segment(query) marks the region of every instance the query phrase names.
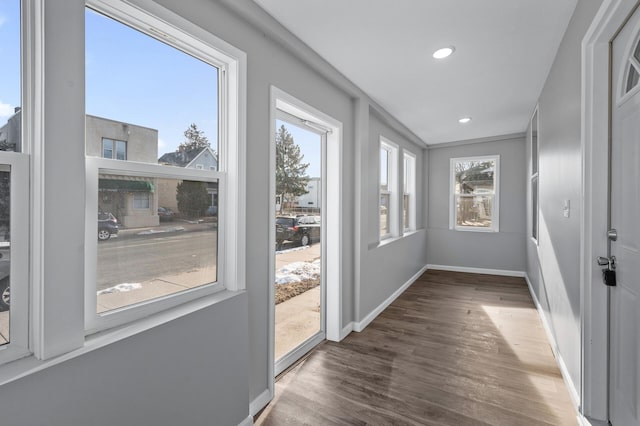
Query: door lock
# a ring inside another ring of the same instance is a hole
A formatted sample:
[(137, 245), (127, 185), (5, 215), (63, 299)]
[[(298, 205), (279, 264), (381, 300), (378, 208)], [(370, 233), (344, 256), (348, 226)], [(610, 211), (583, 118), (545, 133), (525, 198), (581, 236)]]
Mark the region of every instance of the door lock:
[(606, 257), (598, 256), (597, 261), (598, 265), (607, 267), (602, 269), (603, 279), (604, 284), (608, 286), (616, 286), (616, 256)]

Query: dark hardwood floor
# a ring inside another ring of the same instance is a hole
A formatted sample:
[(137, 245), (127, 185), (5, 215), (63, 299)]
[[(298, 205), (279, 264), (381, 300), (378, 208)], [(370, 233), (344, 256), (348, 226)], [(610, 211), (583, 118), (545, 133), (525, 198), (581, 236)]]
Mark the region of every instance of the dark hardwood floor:
[(361, 333), (352, 333), (340, 343), (326, 342), (320, 345), (295, 367), (277, 381), (275, 398), (254, 421), (259, 425), (577, 425), (576, 414), (525, 282), (522, 278), (504, 277), (429, 270)]

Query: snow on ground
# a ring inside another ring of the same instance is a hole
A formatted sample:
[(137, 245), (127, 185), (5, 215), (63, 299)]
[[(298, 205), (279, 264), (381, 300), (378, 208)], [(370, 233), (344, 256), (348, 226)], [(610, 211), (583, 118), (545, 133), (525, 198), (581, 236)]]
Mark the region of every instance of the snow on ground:
[(115, 286), (104, 289), (97, 292), (97, 296), (98, 295), (121, 292), (126, 292), (142, 288), (142, 284), (138, 283), (122, 283), (124, 284), (119, 284)]
[(285, 265), (276, 272), (276, 278), (275, 280), (276, 284), (285, 284), (304, 281), (312, 279), (317, 279), (320, 275), (320, 258), (312, 262), (295, 262)]
[(282, 254), (304, 250), (309, 248), (310, 246), (308, 245), (306, 246), (300, 246), (283, 250), (276, 250), (275, 254), (277, 255)]

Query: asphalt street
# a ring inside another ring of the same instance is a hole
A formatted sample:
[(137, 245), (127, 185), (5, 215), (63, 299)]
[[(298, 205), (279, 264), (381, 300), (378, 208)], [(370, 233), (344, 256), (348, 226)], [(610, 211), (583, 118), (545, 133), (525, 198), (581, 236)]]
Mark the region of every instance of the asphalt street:
[[(98, 243), (97, 281), (97, 291), (124, 283), (136, 283), (156, 279), (162, 276), (194, 271), (207, 267), (215, 266), (217, 259), (217, 230), (209, 229), (196, 231), (163, 233), (147, 235), (142, 238), (116, 238)], [(211, 281), (216, 281), (214, 276)]]

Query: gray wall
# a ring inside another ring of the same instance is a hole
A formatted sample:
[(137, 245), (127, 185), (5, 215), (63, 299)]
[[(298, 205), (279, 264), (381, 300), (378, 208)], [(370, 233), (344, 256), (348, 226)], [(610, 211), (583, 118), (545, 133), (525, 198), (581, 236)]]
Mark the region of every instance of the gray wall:
[[(423, 154), (426, 150), (416, 145), (388, 125), (372, 108), (369, 115), (368, 142), (365, 150), (368, 168), (363, 169), (364, 176), (363, 181), (369, 182), (364, 188), (366, 200), (360, 225), (366, 231), (366, 244), (361, 253), (361, 267), (360, 296), (358, 300), (359, 316), (354, 320), (361, 321), (427, 264), (426, 253), (426, 240), (424, 210), (426, 191), (425, 174), (423, 168)], [(379, 246), (379, 209), (380, 135), (399, 146), (399, 164), (397, 177), (400, 190), (403, 176), (402, 163), (403, 154), (405, 150), (416, 156), (416, 224), (417, 232)]]
[(0, 424), (15, 426), (41, 426), (186, 425), (237, 425), (247, 417), (249, 403), (247, 390), (246, 293), (206, 309), (31, 375), (16, 382), (0, 387)]
[[(539, 247), (527, 237), (527, 272), (536, 295), (551, 324), (561, 359), (566, 366), (576, 390), (580, 390), (580, 228), (582, 183), (581, 177), (581, 42), (600, 5), (602, 0), (580, 0), (576, 8), (549, 74), (539, 100), (539, 130), (538, 134), (539, 154)], [(571, 210), (569, 219), (563, 216), (563, 200), (570, 200)], [(531, 231), (531, 221), (530, 204), (528, 204), (528, 236)], [(527, 164), (530, 171), (530, 140), (527, 146)]]
[[(525, 243), (525, 231), (526, 217), (525, 207), (526, 199), (525, 138), (511, 139), (442, 146), (429, 149), (429, 200), (428, 223), (428, 263), (434, 265), (495, 269), (511, 271), (524, 271), (526, 266)], [(449, 229), (450, 199), (450, 158), (487, 155), (500, 155), (499, 200), (499, 233), (457, 231)]]

